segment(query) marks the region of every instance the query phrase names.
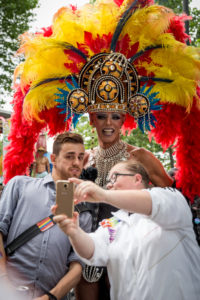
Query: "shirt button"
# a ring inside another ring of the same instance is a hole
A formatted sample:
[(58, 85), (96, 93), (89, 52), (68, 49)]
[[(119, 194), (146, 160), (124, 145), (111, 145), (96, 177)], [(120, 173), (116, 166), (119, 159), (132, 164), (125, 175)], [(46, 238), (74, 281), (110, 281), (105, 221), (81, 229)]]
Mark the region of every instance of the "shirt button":
[(46, 241), (42, 242), (45, 244), (46, 244)]
[(40, 263), (42, 263), (42, 260), (40, 260)]

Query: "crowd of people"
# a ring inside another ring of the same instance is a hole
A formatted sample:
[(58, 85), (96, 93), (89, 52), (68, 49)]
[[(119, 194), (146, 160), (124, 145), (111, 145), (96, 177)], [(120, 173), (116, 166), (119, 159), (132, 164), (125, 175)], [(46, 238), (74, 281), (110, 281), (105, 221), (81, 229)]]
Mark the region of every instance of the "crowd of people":
[[(25, 299), (71, 299), (70, 292), (73, 287), (76, 299), (105, 299), (102, 295), (112, 300), (124, 298), (129, 299), (195, 299), (199, 299), (200, 291), (199, 279), (200, 269), (200, 250), (194, 234), (191, 211), (185, 198), (179, 191), (163, 183), (163, 187), (156, 187), (152, 183), (150, 170), (151, 160), (154, 167), (154, 159), (163, 173), (163, 168), (154, 156), (147, 151), (146, 156), (150, 155), (147, 168), (139, 161), (133, 157), (115, 162), (108, 172), (105, 187), (91, 181), (79, 179), (86, 159), (83, 139), (79, 134), (67, 132), (57, 136), (54, 142), (51, 158), (53, 166), (52, 174), (48, 174), (43, 178), (34, 178), (26, 176), (15, 176), (5, 187), (0, 202), (0, 251), (1, 255), (0, 264), (1, 277), (12, 286), (19, 287), (26, 287)], [(95, 221), (93, 207), (83, 206), (75, 211), (72, 220), (65, 215), (58, 215), (52, 218), (51, 211), (55, 214), (55, 198), (56, 192), (55, 185), (58, 180), (69, 180), (75, 184), (74, 200), (77, 208), (82, 203), (101, 203), (107, 205), (109, 212), (104, 210), (104, 206), (98, 207), (98, 214), (103, 209), (104, 218), (97, 220), (99, 224), (94, 232), (90, 233)], [(33, 235), (25, 242), (13, 248), (13, 242), (34, 223), (36, 227), (41, 229), (37, 236)], [(104, 268), (102, 274), (106, 279), (93, 283), (85, 276), (80, 275), (93, 271), (100, 267)], [(113, 129), (112, 120), (108, 126), (103, 127), (102, 132)], [(112, 138), (106, 134), (105, 140), (111, 142)], [(112, 113), (104, 113), (108, 120)], [(104, 134), (99, 138), (104, 141)], [(88, 268), (93, 265), (93, 269)]]

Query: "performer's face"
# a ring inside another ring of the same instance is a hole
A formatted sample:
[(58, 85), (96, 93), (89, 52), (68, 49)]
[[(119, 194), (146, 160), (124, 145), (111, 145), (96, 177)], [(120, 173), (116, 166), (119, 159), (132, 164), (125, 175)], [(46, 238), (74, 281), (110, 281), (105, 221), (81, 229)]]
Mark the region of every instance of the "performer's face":
[(121, 113), (115, 112), (100, 112), (96, 113), (91, 113), (90, 116), (90, 123), (96, 128), (100, 145), (100, 146), (107, 147), (107, 148), (111, 146), (117, 142), (119, 140), (120, 136), (120, 128), (121, 128), (123, 124), (125, 119), (125, 115)]

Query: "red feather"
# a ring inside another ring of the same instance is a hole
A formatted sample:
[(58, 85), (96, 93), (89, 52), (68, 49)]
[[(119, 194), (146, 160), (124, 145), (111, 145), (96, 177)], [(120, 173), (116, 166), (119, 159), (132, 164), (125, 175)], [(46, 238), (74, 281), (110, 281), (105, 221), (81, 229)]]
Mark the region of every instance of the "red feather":
[(184, 43), (188, 40), (191, 41), (190, 37), (185, 31), (185, 24), (184, 22), (192, 19), (192, 17), (185, 15), (187, 14), (183, 14), (179, 16), (174, 16), (170, 22), (169, 28), (167, 32), (172, 33), (174, 35), (175, 39), (183, 43)]
[(181, 189), (184, 195), (187, 196), (193, 203), (194, 196), (200, 196), (200, 135), (200, 110), (196, 106), (196, 102), (195, 100), (189, 115), (182, 120), (181, 132), (177, 140), (176, 145), (176, 158), (177, 162), (176, 167), (179, 169), (176, 175), (177, 183), (177, 187)]
[(174, 104), (158, 103), (162, 105), (162, 109), (153, 113), (157, 120), (156, 124), (155, 122), (156, 127), (151, 130), (156, 142), (162, 145), (163, 149), (166, 150), (169, 146), (173, 144), (177, 136), (180, 134), (182, 121), (186, 116), (185, 108), (182, 107)]
[[(144, 7), (145, 6), (154, 4), (154, 0), (139, 0), (137, 6)], [(114, 1), (119, 7), (123, 4), (124, 0), (114, 0)]]
[[(45, 123), (39, 123), (35, 121), (29, 123), (23, 118), (22, 114), (24, 95), (19, 87), (15, 93), (13, 101), (14, 107), (13, 106), (14, 112), (11, 118), (11, 127), (10, 132), (8, 138), (10, 140), (10, 144), (6, 148), (7, 152), (5, 156), (3, 165), (4, 167), (4, 183), (7, 183), (9, 179), (17, 175), (21, 175), (26, 174), (27, 167), (31, 164), (34, 158), (33, 155), (34, 150), (34, 146), (38, 138), (40, 131), (45, 127)], [(26, 91), (29, 89), (26, 87)]]
[(131, 132), (131, 131), (137, 127), (137, 123), (135, 122), (134, 117), (130, 115), (127, 112), (126, 115), (125, 121), (122, 127), (122, 134), (125, 135), (126, 133), (127, 130), (128, 132), (128, 136)]
[(49, 130), (48, 134), (50, 135), (48, 136), (53, 136), (66, 130), (69, 130), (69, 123), (66, 129), (65, 127), (66, 127), (64, 120), (66, 116), (65, 114), (59, 114), (59, 113), (61, 110), (59, 108), (55, 107), (48, 110), (45, 110), (40, 113), (40, 117), (44, 120), (47, 125), (48, 123)]
[(37, 32), (34, 34), (38, 35), (36, 34), (41, 34), (45, 37), (50, 37), (53, 33), (52, 26), (47, 27), (45, 28), (46, 27), (41, 28), (42, 32)]
[(85, 32), (85, 37), (84, 35), (85, 40), (85, 44), (87, 44), (90, 49), (95, 53), (93, 54), (97, 54), (104, 51), (109, 49), (111, 42), (112, 38), (112, 34), (111, 33), (107, 34), (103, 34), (101, 38), (98, 34), (96, 38), (93, 38), (92, 33), (88, 32)]

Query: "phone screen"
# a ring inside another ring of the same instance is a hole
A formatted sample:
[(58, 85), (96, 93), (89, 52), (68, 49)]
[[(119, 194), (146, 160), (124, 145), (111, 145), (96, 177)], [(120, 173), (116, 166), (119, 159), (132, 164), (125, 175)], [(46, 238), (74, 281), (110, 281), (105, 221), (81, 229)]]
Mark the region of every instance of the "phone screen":
[(70, 182), (66, 180), (58, 180), (56, 183), (56, 203), (58, 206), (56, 210), (56, 214), (65, 214), (70, 218), (74, 217), (73, 216), (74, 208), (74, 183)]

